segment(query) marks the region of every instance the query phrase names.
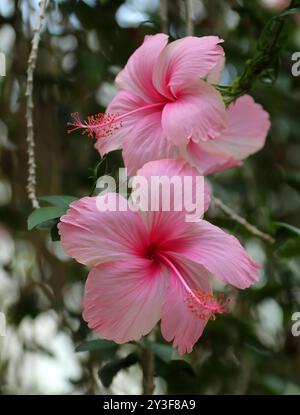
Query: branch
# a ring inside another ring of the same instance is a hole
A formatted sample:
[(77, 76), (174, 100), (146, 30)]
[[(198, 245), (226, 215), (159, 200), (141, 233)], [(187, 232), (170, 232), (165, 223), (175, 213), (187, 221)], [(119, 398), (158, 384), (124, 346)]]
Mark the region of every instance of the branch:
[(27, 191), (28, 197), (31, 202), (34, 209), (39, 208), (39, 203), (36, 196), (36, 172), (35, 149), (34, 134), (33, 111), (34, 107), (33, 98), (33, 78), (37, 60), (41, 29), (42, 23), (45, 17), (45, 13), (47, 5), (47, 0), (41, 0), (39, 4), (40, 8), (35, 27), (32, 42), (31, 41), (32, 46), (28, 61), (27, 75), (26, 92), (25, 94), (27, 98), (26, 105), (27, 135), (26, 142), (27, 140), (28, 166)]
[(261, 231), (253, 225), (248, 222), (247, 220), (240, 216), (229, 207), (223, 203), (219, 198), (213, 197), (213, 201), (215, 205), (216, 206), (222, 210), (229, 218), (238, 223), (245, 228), (251, 233), (256, 236), (266, 241), (271, 244), (275, 242), (274, 238), (268, 234)]
[(256, 54), (252, 59), (248, 60), (242, 74), (229, 86), (217, 86), (217, 88), (223, 96), (226, 106), (233, 102), (239, 97), (249, 92), (252, 88), (255, 82), (259, 79), (268, 81), (268, 83), (273, 83), (276, 81), (280, 59), (280, 55), (283, 43), (286, 41), (285, 36), (286, 17), (287, 17), (300, 12), (300, 7), (291, 6), (291, 7), (268, 21), (263, 29), (258, 41)]
[(186, 36), (193, 36), (194, 32), (194, 26), (193, 13), (192, 0), (185, 0), (185, 6), (186, 24)]
[(160, 0), (160, 2), (159, 13), (162, 24), (162, 32), (168, 34), (168, 0)]

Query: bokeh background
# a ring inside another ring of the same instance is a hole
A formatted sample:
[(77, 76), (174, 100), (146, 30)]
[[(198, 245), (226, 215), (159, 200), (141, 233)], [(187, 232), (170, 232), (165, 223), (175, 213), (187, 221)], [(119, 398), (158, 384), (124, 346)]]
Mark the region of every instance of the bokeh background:
[[(151, 336), (147, 346), (155, 355), (155, 393), (238, 394), (300, 394), (300, 338), (292, 335), (292, 314), (300, 310), (300, 169), (300, 79), (291, 75), (291, 55), (300, 49), (300, 24), (297, 15), (288, 18), (286, 43), (283, 47), (277, 80), (272, 84), (257, 82), (251, 93), (270, 114), (272, 126), (265, 148), (245, 162), (243, 167), (210, 176), (209, 180), (216, 195), (249, 221), (275, 236), (276, 242), (272, 246), (252, 235), (212, 205), (206, 218), (237, 236), (256, 260), (263, 264), (259, 283), (245, 291), (229, 291), (235, 302), (232, 313), (210, 322), (192, 354), (180, 359), (155, 331)], [(25, 94), (27, 61), (38, 4), (37, 0), (0, 0), (0, 49), (7, 57), (7, 75), (0, 79), (0, 309), (7, 317), (6, 336), (0, 338), (0, 394), (61, 394), (106, 393), (129, 394), (142, 392), (140, 352), (134, 343), (120, 347), (108, 342), (83, 343), (95, 338), (81, 318), (81, 304), (87, 270), (64, 255), (58, 242), (53, 242), (48, 230), (27, 231), (27, 219), (32, 209), (26, 195), (27, 161), (26, 145)], [(78, 134), (67, 135), (67, 123), (72, 112), (78, 111), (84, 116), (104, 111), (115, 92), (114, 78), (129, 56), (142, 42), (144, 35), (160, 32), (166, 24), (172, 40), (186, 35), (186, 6), (183, 0), (169, 0), (167, 22), (162, 17), (160, 0), (61, 0), (50, 2), (43, 31), (34, 83), (34, 114), (38, 186), (38, 196), (67, 194), (80, 198), (91, 191), (95, 174), (114, 173), (123, 161), (119, 152), (112, 153), (98, 170), (99, 156), (89, 139)], [(270, 0), (194, 0), (191, 5), (195, 36), (217, 34), (225, 40), (224, 47), (227, 59), (221, 84), (230, 84), (243, 70), (246, 60), (254, 56), (258, 38), (266, 22), (289, 2)], [(279, 226), (277, 222), (289, 224), (294, 228)]]

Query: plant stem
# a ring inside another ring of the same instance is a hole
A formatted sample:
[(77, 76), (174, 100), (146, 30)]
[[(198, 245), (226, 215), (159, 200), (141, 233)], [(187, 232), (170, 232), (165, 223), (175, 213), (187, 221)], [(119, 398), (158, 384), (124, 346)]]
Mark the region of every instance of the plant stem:
[(160, 0), (159, 14), (161, 19), (162, 27), (162, 32), (168, 34), (168, 0)]
[(141, 362), (143, 377), (142, 386), (143, 384), (143, 395), (152, 395), (154, 390), (154, 355), (152, 351), (148, 349), (143, 347), (142, 351)]
[(192, 4), (192, 0), (185, 0), (185, 6), (186, 24), (186, 36), (193, 36), (194, 32), (194, 24), (193, 15)]

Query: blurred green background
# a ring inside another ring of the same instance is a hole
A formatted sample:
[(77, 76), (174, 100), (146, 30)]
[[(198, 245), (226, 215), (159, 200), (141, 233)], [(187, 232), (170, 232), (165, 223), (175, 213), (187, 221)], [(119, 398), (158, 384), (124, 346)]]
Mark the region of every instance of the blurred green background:
[[(275, 236), (277, 242), (273, 246), (256, 238), (212, 205), (206, 218), (237, 236), (255, 259), (263, 264), (260, 281), (252, 288), (244, 291), (230, 290), (235, 304), (232, 313), (210, 322), (192, 354), (180, 359), (155, 331), (145, 346), (155, 354), (155, 393), (236, 394), (300, 394), (300, 337), (292, 335), (292, 314), (300, 311), (300, 138), (300, 77), (293, 77), (291, 71), (293, 53), (300, 50), (300, 16), (290, 16), (286, 26), (286, 43), (282, 49), (277, 81), (272, 84), (257, 82), (251, 94), (270, 114), (272, 126), (264, 149), (246, 161), (242, 167), (210, 176), (209, 180), (217, 196), (253, 224)], [(142, 393), (140, 351), (134, 343), (120, 347), (108, 342), (82, 343), (95, 338), (81, 318), (81, 301), (88, 270), (63, 255), (59, 242), (52, 242), (47, 230), (27, 231), (27, 218), (32, 209), (26, 195), (27, 161), (26, 145), (25, 94), (27, 61), (38, 4), (37, 0), (0, 0), (0, 49), (7, 57), (7, 75), (0, 79), (0, 309), (7, 317), (6, 336), (0, 338), (0, 394), (49, 393)], [(66, 194), (81, 197), (90, 193), (99, 156), (89, 139), (78, 134), (67, 135), (67, 123), (72, 112), (78, 111), (82, 116), (102, 112), (115, 94), (114, 78), (143, 39), (144, 35), (160, 32), (164, 24), (159, 0), (62, 0), (50, 2), (42, 35), (34, 84), (34, 113), (38, 187), (38, 196)], [(192, 7), (195, 36), (217, 34), (225, 40), (226, 64), (221, 83), (230, 84), (243, 70), (246, 60), (254, 56), (258, 39), (266, 22), (278, 12), (270, 0), (193, 0)], [(186, 35), (186, 9), (184, 0), (168, 0), (168, 30), (172, 40)], [(113, 152), (96, 174), (114, 173), (122, 162), (121, 153)], [(278, 226), (277, 222), (289, 223), (293, 228)], [(82, 349), (91, 351), (74, 351), (80, 344)]]

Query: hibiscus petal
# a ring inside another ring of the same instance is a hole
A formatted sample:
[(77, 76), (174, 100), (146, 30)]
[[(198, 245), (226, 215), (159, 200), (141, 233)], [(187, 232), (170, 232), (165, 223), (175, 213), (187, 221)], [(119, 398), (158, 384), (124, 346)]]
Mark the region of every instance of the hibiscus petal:
[(128, 169), (128, 174), (132, 175), (136, 174), (136, 171), (149, 161), (162, 159), (163, 158), (174, 157), (176, 154), (176, 148), (166, 138), (166, 136), (161, 127), (161, 111), (151, 111), (147, 110), (140, 114), (135, 123), (134, 126), (124, 142), (123, 149), (123, 156), (125, 165)]
[(159, 92), (169, 98), (176, 96), (180, 89), (201, 78), (206, 77), (213, 68), (223, 59), (224, 53), (223, 48), (218, 44), (223, 41), (216, 36), (195, 37), (189, 36), (182, 39), (176, 40), (163, 49), (157, 60), (153, 74), (153, 83)]
[(227, 116), (225, 106), (221, 96), (214, 87), (201, 80), (196, 83), (187, 87), (179, 98), (176, 101), (166, 104), (163, 110), (162, 119), (162, 126), (165, 133), (170, 141), (177, 145), (185, 145), (190, 137), (195, 141), (205, 141), (209, 139), (214, 139), (219, 136), (221, 132), (227, 125)]
[[(200, 318), (194, 315), (187, 305), (187, 299), (189, 294), (186, 288), (178, 277), (173, 271), (170, 276), (162, 312), (161, 325), (162, 336), (168, 341), (173, 341), (173, 347), (178, 348), (178, 353), (182, 355), (187, 352), (192, 352), (193, 347), (202, 334), (209, 318)], [(186, 261), (180, 260), (180, 267), (176, 266), (180, 273), (189, 284), (191, 289), (195, 289), (199, 288), (206, 293), (211, 293), (211, 288), (210, 277), (207, 271), (203, 268), (192, 265)]]
[(193, 228), (190, 228), (190, 238), (186, 240), (185, 245), (183, 244), (177, 248), (176, 252), (184, 257), (189, 259), (202, 265), (219, 279), (224, 282), (243, 289), (248, 287), (257, 282), (259, 275), (258, 271), (261, 266), (254, 262), (247, 253), (236, 238), (217, 227), (202, 219), (200, 222), (193, 224)]
[(219, 83), (221, 79), (222, 72), (224, 68), (225, 62), (225, 56), (221, 57), (223, 58), (220, 58), (217, 64), (208, 74), (205, 80), (211, 84), (219, 84)]
[(128, 90), (145, 100), (147, 102), (152, 102), (161, 99), (161, 95), (155, 89), (152, 82), (152, 74), (159, 55), (168, 43), (168, 36), (164, 34), (160, 33), (152, 36), (146, 36), (142, 45), (132, 54), (123, 70), (117, 76), (116, 81), (119, 86)]
[(270, 127), (269, 115), (262, 107), (262, 106), (256, 103), (251, 96), (246, 95), (241, 97), (233, 104), (228, 107), (228, 126), (222, 133), (219, 139), (215, 143), (210, 143), (213, 149), (215, 144), (217, 149), (237, 159), (241, 160), (258, 151), (264, 146), (267, 134)]
[(210, 147), (201, 145), (210, 143), (201, 143), (203, 142), (196, 143), (192, 140), (190, 140), (186, 148), (186, 152), (183, 157), (202, 174), (205, 175), (218, 171), (219, 171), (242, 165), (240, 161), (226, 155), (222, 154), (216, 154), (205, 150), (204, 147)]
[(139, 340), (141, 336), (146, 335), (155, 325), (161, 317), (161, 310), (165, 293), (165, 289), (167, 281), (166, 269), (159, 266), (151, 261), (143, 259), (130, 259), (130, 260), (107, 263), (95, 268), (90, 273), (86, 285), (86, 293), (84, 299), (84, 309), (83, 316), (84, 320), (88, 322), (89, 327), (102, 337), (119, 343), (123, 343), (135, 340)]
[[(254, 101), (252, 97), (245, 95), (229, 106), (227, 111), (229, 119), (228, 127), (222, 132), (220, 137), (216, 140), (204, 143), (199, 143), (200, 147), (204, 152), (209, 153), (213, 156), (218, 156), (228, 160), (230, 159), (241, 160), (258, 151), (264, 146), (267, 134), (270, 127), (269, 115), (261, 106)], [(213, 166), (210, 167), (212, 171)]]
[[(62, 217), (58, 226), (61, 239), (62, 247), (66, 253), (81, 263), (91, 266), (117, 259), (131, 258), (143, 251), (146, 238), (145, 228), (138, 214), (129, 210), (127, 200), (121, 196), (116, 194), (111, 193), (103, 196), (93, 197), (85, 197), (72, 203), (67, 213)], [(100, 211), (99, 208), (104, 201), (107, 207), (107, 211)]]

